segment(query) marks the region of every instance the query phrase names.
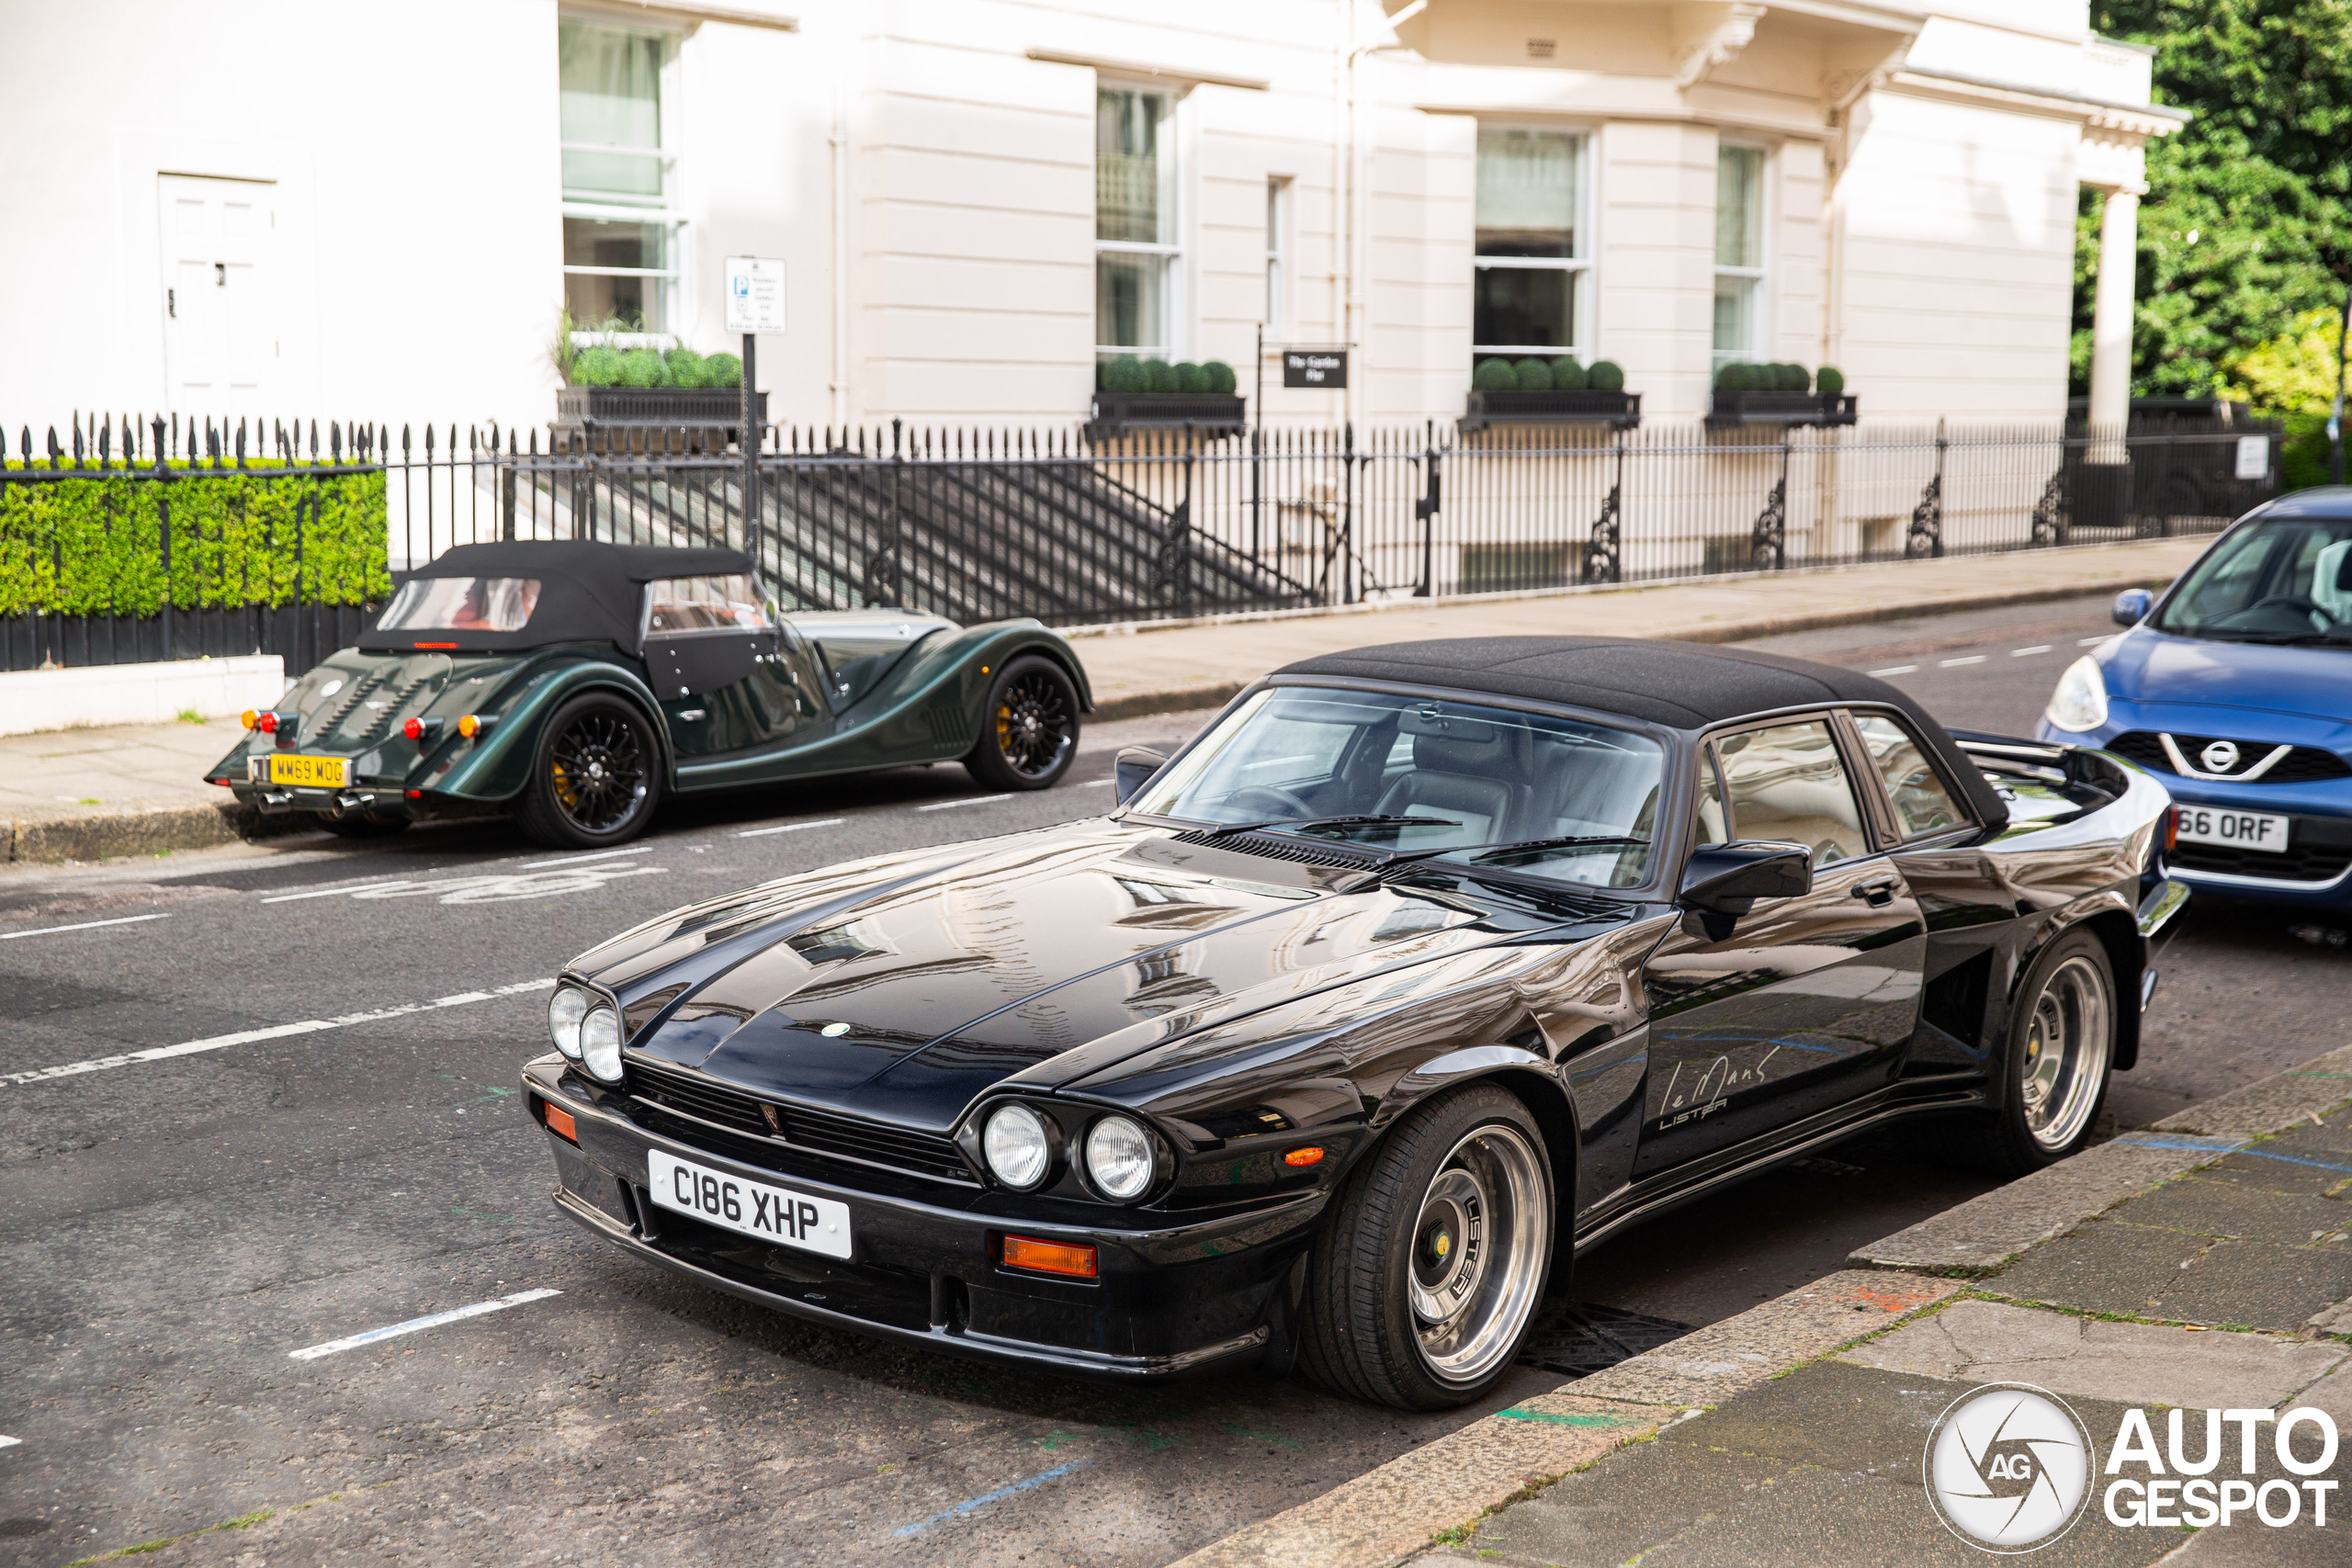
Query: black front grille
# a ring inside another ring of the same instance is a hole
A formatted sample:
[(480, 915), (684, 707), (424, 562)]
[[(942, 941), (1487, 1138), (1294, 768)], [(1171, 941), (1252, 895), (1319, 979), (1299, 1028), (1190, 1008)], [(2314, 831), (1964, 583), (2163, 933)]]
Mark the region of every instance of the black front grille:
[(1250, 833), (1219, 834), (1209, 829), (1193, 829), (1175, 834), (1173, 841), (1190, 844), (1209, 845), (1270, 859), (1317, 865), (1369, 868), (1379, 863), (1383, 857), (1361, 849), (1287, 836)]
[[(2320, 748), (2297, 746), (2253, 782), (2258, 784), (2301, 784), (2352, 776), (2352, 765), (2337, 754)], [(2102, 749), (2150, 768), (2170, 773), (2177, 773), (2157, 733), (2135, 731), (2123, 733), (2104, 743)], [(2232, 739), (2240, 750), (2240, 766), (2232, 775), (2245, 773), (2275, 750), (2278, 743)], [(2203, 767), (2199, 759), (2203, 750), (2220, 738), (2176, 734), (2173, 741), (2192, 767)]]
[(973, 1183), (972, 1172), (951, 1139), (943, 1135), (911, 1131), (842, 1114), (759, 1099), (699, 1074), (634, 1061), (628, 1066), (628, 1089), (635, 1099), (774, 1144), (780, 1142), (800, 1152), (876, 1166), (937, 1179)]
[(2325, 844), (2292, 845), (2284, 852), (2265, 852), (2231, 846), (2181, 841), (2166, 856), (2173, 865), (2183, 869), (2287, 882), (2325, 883), (2341, 874), (2352, 863), (2352, 847)]

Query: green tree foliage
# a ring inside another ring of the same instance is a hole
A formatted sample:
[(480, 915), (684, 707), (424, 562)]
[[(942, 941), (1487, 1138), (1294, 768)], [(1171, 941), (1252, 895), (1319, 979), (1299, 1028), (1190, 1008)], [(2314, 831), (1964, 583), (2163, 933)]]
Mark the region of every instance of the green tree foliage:
[[(170, 480), (131, 475), (119, 464), (51, 481), (0, 485), (0, 615), (35, 611), (70, 615), (153, 615), (168, 599), (179, 608), (378, 602), (388, 596), (386, 475), (380, 470), (310, 475), (270, 461), (237, 468), (174, 466)], [(163, 518), (169, 515), (169, 566), (165, 567)]]
[[(2183, 130), (2148, 143), (2149, 192), (2140, 212), (2133, 348), (2135, 394), (2199, 396), (2255, 388), (2236, 368), (2256, 349), (2297, 330), (2299, 318), (2314, 309), (2340, 308), (2344, 278), (2352, 272), (2352, 6), (2341, 0), (2111, 0), (2093, 6), (2094, 31), (2156, 47), (2154, 78), (2158, 100), (2190, 109), (2194, 117)], [(2098, 235), (2098, 197), (2087, 191), (2078, 212), (2072, 370), (2075, 391), (2086, 390)]]

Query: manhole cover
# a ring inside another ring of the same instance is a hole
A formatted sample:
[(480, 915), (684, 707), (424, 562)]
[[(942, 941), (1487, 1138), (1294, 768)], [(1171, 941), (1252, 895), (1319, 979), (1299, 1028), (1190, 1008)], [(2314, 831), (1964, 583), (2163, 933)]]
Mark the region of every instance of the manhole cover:
[(1590, 1303), (1557, 1303), (1543, 1310), (1531, 1328), (1517, 1358), (1518, 1363), (1570, 1377), (1586, 1377), (1691, 1332), (1693, 1325)]

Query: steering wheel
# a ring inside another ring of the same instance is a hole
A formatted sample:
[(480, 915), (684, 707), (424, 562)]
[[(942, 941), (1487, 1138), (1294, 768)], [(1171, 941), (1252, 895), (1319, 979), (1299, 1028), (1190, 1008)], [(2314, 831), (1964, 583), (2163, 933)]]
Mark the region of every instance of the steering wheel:
[(1226, 804), (1247, 810), (1253, 816), (1261, 815), (1304, 818), (1316, 815), (1315, 808), (1299, 795), (1277, 786), (1261, 784), (1243, 787), (1227, 797)]

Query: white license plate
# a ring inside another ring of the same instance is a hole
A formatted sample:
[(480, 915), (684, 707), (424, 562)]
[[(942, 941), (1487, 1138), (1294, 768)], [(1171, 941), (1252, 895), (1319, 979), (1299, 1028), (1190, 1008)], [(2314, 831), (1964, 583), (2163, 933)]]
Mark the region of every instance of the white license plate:
[(648, 1151), (651, 1194), (656, 1204), (708, 1224), (773, 1242), (847, 1260), (852, 1255), (851, 1214), (846, 1204), (707, 1169), (656, 1149)]
[(2290, 821), (2287, 816), (2243, 812), (2215, 807), (2184, 805), (2179, 807), (2178, 839), (2183, 841), (2222, 845), (2267, 852), (2283, 852), (2288, 847)]

